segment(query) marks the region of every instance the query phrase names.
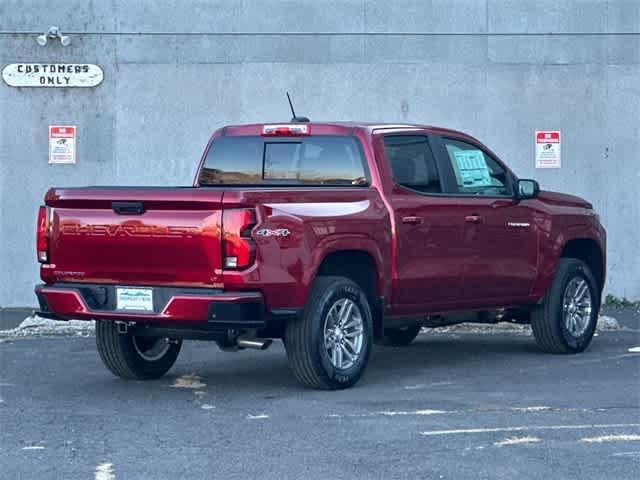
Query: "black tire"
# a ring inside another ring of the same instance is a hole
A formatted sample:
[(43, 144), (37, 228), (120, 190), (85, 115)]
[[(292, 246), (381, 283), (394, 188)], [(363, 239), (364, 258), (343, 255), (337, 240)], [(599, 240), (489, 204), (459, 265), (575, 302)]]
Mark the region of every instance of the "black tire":
[[(531, 313), (531, 324), (534, 337), (539, 348), (546, 352), (553, 353), (577, 353), (583, 351), (589, 346), (596, 328), (601, 298), (601, 293), (593, 275), (586, 263), (578, 259), (570, 258), (561, 258), (550, 288), (541, 304), (537, 305)], [(591, 300), (591, 312), (584, 332), (577, 335), (569, 331), (564, 318), (563, 302), (565, 291), (573, 278), (584, 279), (588, 287)]]
[(162, 339), (151, 337), (135, 337), (131, 335), (118, 333), (116, 324), (112, 321), (96, 321), (96, 340), (97, 348), (103, 363), (113, 374), (123, 379), (144, 380), (156, 379), (162, 377), (175, 363), (181, 348), (181, 340), (169, 342), (168, 347), (160, 348), (155, 358), (149, 353), (146, 359), (141, 352), (145, 351), (144, 346), (150, 346), (152, 342)]
[[(373, 324), (371, 311), (366, 296), (358, 285), (347, 278), (335, 276), (317, 277), (314, 283), (302, 316), (289, 322), (286, 326), (284, 341), (290, 367), (297, 380), (307, 386), (318, 389), (343, 389), (354, 385), (361, 377), (367, 365), (373, 342)], [(360, 351), (350, 368), (339, 369), (335, 367), (325, 346), (325, 320), (331, 308), (342, 299), (348, 299), (357, 306), (362, 320), (362, 342)]]
[(383, 344), (389, 346), (407, 346), (412, 343), (420, 332), (422, 326), (418, 325), (399, 328), (385, 329), (385, 335), (383, 340)]

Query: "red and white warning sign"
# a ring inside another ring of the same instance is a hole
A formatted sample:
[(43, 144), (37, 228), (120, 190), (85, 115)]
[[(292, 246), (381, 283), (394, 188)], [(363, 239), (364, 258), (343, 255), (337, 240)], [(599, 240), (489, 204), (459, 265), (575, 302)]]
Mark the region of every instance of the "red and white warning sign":
[(560, 131), (535, 131), (535, 168), (561, 168), (561, 148)]
[(71, 126), (49, 125), (49, 164), (76, 164), (76, 126)]

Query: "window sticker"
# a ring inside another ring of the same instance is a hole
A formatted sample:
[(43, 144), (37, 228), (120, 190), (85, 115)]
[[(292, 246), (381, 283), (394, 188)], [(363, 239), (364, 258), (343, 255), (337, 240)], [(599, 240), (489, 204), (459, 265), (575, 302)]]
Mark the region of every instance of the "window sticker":
[(478, 150), (458, 150), (453, 152), (458, 179), (460, 186), (465, 188), (484, 187), (488, 187), (492, 186), (492, 179), (482, 151)]

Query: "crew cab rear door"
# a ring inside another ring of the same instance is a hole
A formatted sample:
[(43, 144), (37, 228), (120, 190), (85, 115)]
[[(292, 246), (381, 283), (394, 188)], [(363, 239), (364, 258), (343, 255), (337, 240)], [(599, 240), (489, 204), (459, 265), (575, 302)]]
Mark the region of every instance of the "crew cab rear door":
[(496, 158), (482, 146), (469, 139), (451, 136), (447, 137), (437, 137), (434, 141), (444, 179), (444, 189), (447, 194), (458, 199), (459, 207), (452, 221), (463, 220), (465, 241), (472, 252), (464, 268), (463, 283), (465, 300), (477, 305), (496, 305), (526, 297), (532, 288), (537, 272), (538, 250), (538, 233), (533, 210), (526, 200), (520, 202), (514, 194), (516, 181), (515, 176)]
[(387, 171), (383, 177), (388, 180), (387, 188), (395, 219), (396, 278), (393, 283), (393, 298), (394, 312), (400, 314), (421, 314), (430, 310), (446, 308), (462, 295), (462, 276), (464, 265), (470, 261), (469, 257), (472, 253), (469, 245), (464, 242), (464, 222), (462, 217), (455, 214), (458, 210), (458, 200), (441, 194), (441, 182), (427, 134), (419, 131), (381, 133), (376, 139), (377, 152), (383, 151), (387, 160), (378, 164)]

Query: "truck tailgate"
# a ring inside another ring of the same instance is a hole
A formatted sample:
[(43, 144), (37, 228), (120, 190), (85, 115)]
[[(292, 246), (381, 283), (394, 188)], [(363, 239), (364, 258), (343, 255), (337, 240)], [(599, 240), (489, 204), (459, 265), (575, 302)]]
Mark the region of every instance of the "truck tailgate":
[(52, 282), (70, 281), (138, 285), (211, 286), (219, 279), (221, 264), (221, 232), (222, 190), (210, 189), (147, 187), (89, 187), (85, 188), (52, 189), (46, 194), (45, 203), (50, 209), (50, 255), (48, 273), (52, 278), (45, 279)]

